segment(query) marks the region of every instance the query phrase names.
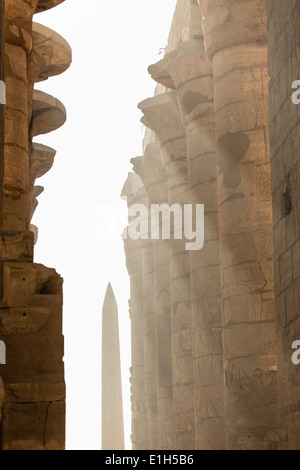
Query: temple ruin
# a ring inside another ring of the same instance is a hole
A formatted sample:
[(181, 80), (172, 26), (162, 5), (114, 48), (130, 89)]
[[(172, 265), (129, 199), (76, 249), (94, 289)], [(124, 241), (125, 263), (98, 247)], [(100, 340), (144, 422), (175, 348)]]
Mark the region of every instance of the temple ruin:
[(132, 328), (132, 449), (245, 450), (300, 449), (299, 387), (300, 369), (291, 362), (293, 341), (300, 339), (299, 282), (300, 251), (299, 238), (299, 181), (300, 107), (292, 102), (292, 83), (299, 79), (300, 47), (300, 0), (178, 0), (164, 57), (147, 70), (157, 84), (155, 95), (139, 104), (146, 129), (142, 156), (132, 159), (133, 169), (123, 190), (130, 208), (134, 204), (205, 204), (205, 242), (203, 250), (187, 252), (183, 241), (172, 237), (168, 240), (124, 240), (131, 285), (130, 313)]
[[(145, 233), (137, 240), (124, 237), (127, 268), (130, 278), (130, 311), (132, 338), (131, 396), (132, 404), (132, 445), (135, 450), (300, 450), (300, 363), (292, 360), (295, 342), (300, 341), (300, 92), (292, 99), (295, 89), (300, 88), (300, 0), (178, 0), (165, 53), (148, 70), (156, 86), (154, 96), (146, 98), (138, 105), (145, 130), (142, 155), (131, 158), (132, 168), (121, 192), (130, 209), (140, 203), (150, 211), (151, 205), (205, 205), (204, 247), (198, 250), (186, 250), (186, 239), (180, 239), (173, 223), (170, 238), (152, 238), (152, 233)], [(37, 83), (64, 72), (72, 62), (71, 47), (59, 34), (33, 21), (34, 15), (57, 6), (65, 0), (0, 0), (0, 411), (0, 450), (63, 450), (65, 446), (65, 415), (64, 344), (62, 332), (62, 279), (56, 270), (34, 263), (33, 254), (39, 231), (31, 222), (43, 188), (35, 181), (51, 169), (56, 151), (32, 139), (62, 127), (66, 119), (66, 111), (61, 101), (35, 88)], [(113, 291), (109, 285), (103, 309), (103, 449), (123, 449), (124, 443), (117, 307)]]

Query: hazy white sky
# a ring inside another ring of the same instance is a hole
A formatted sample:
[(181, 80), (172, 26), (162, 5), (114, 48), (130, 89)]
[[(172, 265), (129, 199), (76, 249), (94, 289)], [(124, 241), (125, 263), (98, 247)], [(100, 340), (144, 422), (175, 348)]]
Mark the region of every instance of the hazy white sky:
[(73, 64), (65, 74), (35, 86), (63, 101), (68, 111), (68, 123), (59, 130), (45, 136), (39, 136), (36, 141), (57, 149), (55, 164), (51, 171), (36, 183), (45, 187), (45, 192), (40, 196), (33, 222), (39, 227), (39, 239), (35, 252), (35, 261), (55, 268), (64, 278), (64, 322), (67, 393), (67, 449), (97, 450), (101, 448), (101, 310), (107, 285), (110, 281), (116, 293), (119, 311), (126, 445), (130, 450), (130, 387), (129, 383), (130, 351), (130, 325), (128, 312), (129, 282), (121, 238), (104, 242), (98, 237), (102, 204), (113, 204), (116, 209), (120, 206), (124, 224), (126, 218), (125, 203), (120, 201), (119, 196), (128, 171), (131, 171), (130, 158), (141, 155), (143, 132), (137, 103), (153, 94), (155, 85), (147, 73), (147, 66), (160, 60), (159, 49), (165, 47), (175, 6), (177, 0), (107, 0), (66, 0), (63, 4), (47, 12), (35, 16), (35, 20), (57, 31), (69, 42), (73, 50)]

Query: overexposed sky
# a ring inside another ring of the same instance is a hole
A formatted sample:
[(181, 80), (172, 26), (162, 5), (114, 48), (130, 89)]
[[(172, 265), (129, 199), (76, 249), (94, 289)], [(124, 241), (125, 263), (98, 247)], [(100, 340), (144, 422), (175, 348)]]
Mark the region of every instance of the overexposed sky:
[(54, 168), (36, 183), (45, 187), (45, 191), (39, 198), (39, 205), (32, 221), (39, 227), (39, 238), (35, 251), (35, 261), (55, 268), (64, 277), (64, 323), (67, 394), (67, 449), (94, 450), (101, 449), (101, 324), (102, 306), (107, 284), (111, 282), (117, 298), (119, 312), (126, 447), (130, 450), (130, 396), (129, 369), (131, 362), (129, 313), (128, 315), (129, 278), (126, 270), (123, 243), (120, 237), (105, 241), (100, 238), (102, 208), (111, 205), (116, 214), (116, 226), (118, 215), (126, 223), (126, 206), (119, 197), (128, 172), (131, 171), (130, 159), (142, 154), (143, 129), (140, 120), (141, 114), (137, 107), (137, 103), (153, 95), (155, 84), (147, 73), (147, 66), (160, 60), (159, 49), (165, 48), (176, 0), (107, 0), (66, 0), (63, 4), (49, 11), (35, 16), (35, 21), (54, 29), (69, 42), (73, 50), (73, 63), (70, 69), (62, 75), (37, 84), (35, 88), (43, 90), (61, 100), (67, 108), (68, 121), (61, 129), (45, 136), (36, 137), (35, 141), (55, 148), (57, 152)]

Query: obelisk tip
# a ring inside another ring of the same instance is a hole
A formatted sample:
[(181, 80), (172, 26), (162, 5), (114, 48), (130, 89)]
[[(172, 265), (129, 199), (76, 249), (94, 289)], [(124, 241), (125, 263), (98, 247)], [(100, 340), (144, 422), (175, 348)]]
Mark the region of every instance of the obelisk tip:
[(109, 281), (107, 288), (104, 301), (104, 306), (117, 306), (117, 304), (115, 296), (111, 283)]

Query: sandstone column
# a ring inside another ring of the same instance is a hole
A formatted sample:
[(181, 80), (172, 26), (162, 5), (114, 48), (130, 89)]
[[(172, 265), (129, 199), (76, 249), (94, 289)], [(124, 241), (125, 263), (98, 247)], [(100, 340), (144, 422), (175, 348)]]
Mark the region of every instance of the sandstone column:
[[(132, 434), (131, 438), (133, 446), (133, 450), (142, 450), (147, 449), (148, 443), (148, 432), (145, 402), (145, 383), (144, 360), (144, 317), (143, 304), (144, 300), (143, 285), (143, 255), (142, 240), (133, 240), (127, 237), (124, 241), (127, 268), (130, 278), (130, 308), (131, 330), (132, 352), (131, 383), (132, 417)], [(127, 199), (128, 208), (133, 204), (145, 204), (145, 192), (140, 179), (137, 175), (130, 172), (122, 192), (122, 197)]]
[(4, 386), (2, 378), (0, 376), (0, 421), (1, 423), (2, 415), (2, 408), (4, 397)]
[(124, 450), (124, 435), (123, 412), (121, 369), (120, 352), (119, 335), (118, 309), (114, 293), (110, 283), (107, 289), (103, 306), (102, 323), (102, 450)]
[[(174, 239), (174, 228), (170, 243), (171, 310), (172, 354), (173, 400), (173, 406), (175, 425), (175, 449), (195, 449), (194, 408), (193, 348), (192, 343), (192, 322), (189, 253), (185, 249), (185, 240)], [(139, 104), (139, 108), (143, 111), (144, 115), (142, 122), (156, 133), (161, 145), (161, 151), (163, 166), (167, 176), (168, 194), (168, 205), (178, 204), (182, 206), (188, 202), (187, 183), (186, 138), (185, 131), (181, 123), (176, 93), (171, 92), (155, 96)]]
[[(6, 60), (5, 75), (7, 94), (5, 110), (5, 143), (4, 170), (1, 191), (4, 195), (3, 216), (1, 227), (0, 257), (2, 277), (0, 303), (1, 335), (7, 346), (7, 366), (1, 366), (0, 374), (3, 378), (5, 387), (2, 428), (2, 447), (6, 450), (60, 450), (64, 448), (65, 428), (65, 392), (63, 359), (64, 347), (62, 332), (62, 279), (54, 270), (33, 263), (33, 235), (30, 230), (30, 217), (36, 204), (31, 202), (41, 191), (40, 187), (33, 188), (35, 177), (46, 169), (31, 173), (30, 153), (32, 137), (58, 128), (65, 120), (65, 109), (59, 102), (45, 94), (33, 90), (33, 83), (65, 70), (71, 63), (71, 49), (64, 43), (53, 47), (45, 42), (45, 47), (36, 49), (36, 41), (32, 26), (32, 14), (58, 5), (63, 0), (7, 0), (5, 4)], [(37, 72), (31, 76), (30, 67), (31, 59), (34, 54), (39, 56)], [(61, 52), (66, 60), (62, 67), (58, 56)], [(30, 174), (32, 178), (32, 192), (30, 188)]]
[(209, 56), (213, 61), (215, 111), (216, 117), (216, 137), (218, 148), (218, 184), (220, 247), (222, 282), (222, 302), (224, 317), (224, 367), (226, 376), (225, 401), (227, 449), (271, 449), (276, 447), (275, 425), (276, 421), (276, 375), (277, 361), (274, 322), (272, 215), (270, 179), (270, 160), (268, 138), (268, 90), (266, 29), (266, 0), (199, 0), (204, 19), (203, 23), (206, 47)]
[(216, 153), (215, 140), (212, 65), (204, 50), (203, 39), (183, 41), (175, 51), (168, 53), (164, 59), (149, 68), (149, 72), (156, 81), (176, 90), (180, 108), (182, 121), (186, 128), (188, 173), (188, 202), (194, 206), (198, 204), (205, 204), (205, 242), (202, 251), (190, 251), (192, 311), (193, 315), (193, 338), (195, 397), (195, 421), (196, 449), (225, 449), (224, 388), (223, 369), (222, 329), (219, 247)]
[(299, 431), (300, 419), (299, 399), (300, 395), (300, 366), (292, 362), (293, 342), (300, 340), (300, 304), (299, 300), (300, 274), (300, 207), (299, 192), (300, 182), (299, 178), (300, 162), (299, 148), (300, 144), (300, 104), (293, 103), (292, 94), (297, 90), (291, 85), (300, 78), (299, 70), (300, 56), (300, 0), (289, 0), (288, 2), (268, 0), (268, 44), (270, 87), (269, 99), (272, 185), (273, 203), (275, 282), (275, 298), (278, 347), (278, 440), (280, 450), (300, 450), (300, 435)]
[(4, 68), (5, 60), (5, 9), (4, 0), (0, 0), (0, 84), (1, 88), (0, 97), (0, 144), (0, 223), (2, 227), (3, 209), (3, 189), (4, 167), (4, 106), (2, 102), (3, 95), (4, 91), (3, 87), (5, 82), (5, 72)]
[[(150, 369), (155, 376), (151, 374), (153, 385), (155, 384), (151, 402), (157, 409), (156, 417), (157, 423), (156, 447), (153, 441), (153, 449), (174, 449), (174, 426), (172, 404), (172, 374), (171, 341), (170, 306), (169, 256), (169, 240), (149, 240), (150, 247), (146, 248), (149, 263), (148, 276), (150, 282), (151, 304), (153, 311), (153, 317), (148, 316), (150, 348), (154, 353), (150, 364)], [(152, 204), (161, 204), (167, 202), (167, 191), (166, 178), (162, 168), (160, 149), (158, 143), (151, 143), (146, 146), (144, 156), (140, 159), (133, 159), (134, 170), (142, 179), (146, 192), (148, 210)], [(144, 268), (147, 266), (144, 259)], [(153, 276), (150, 275), (153, 268)]]

